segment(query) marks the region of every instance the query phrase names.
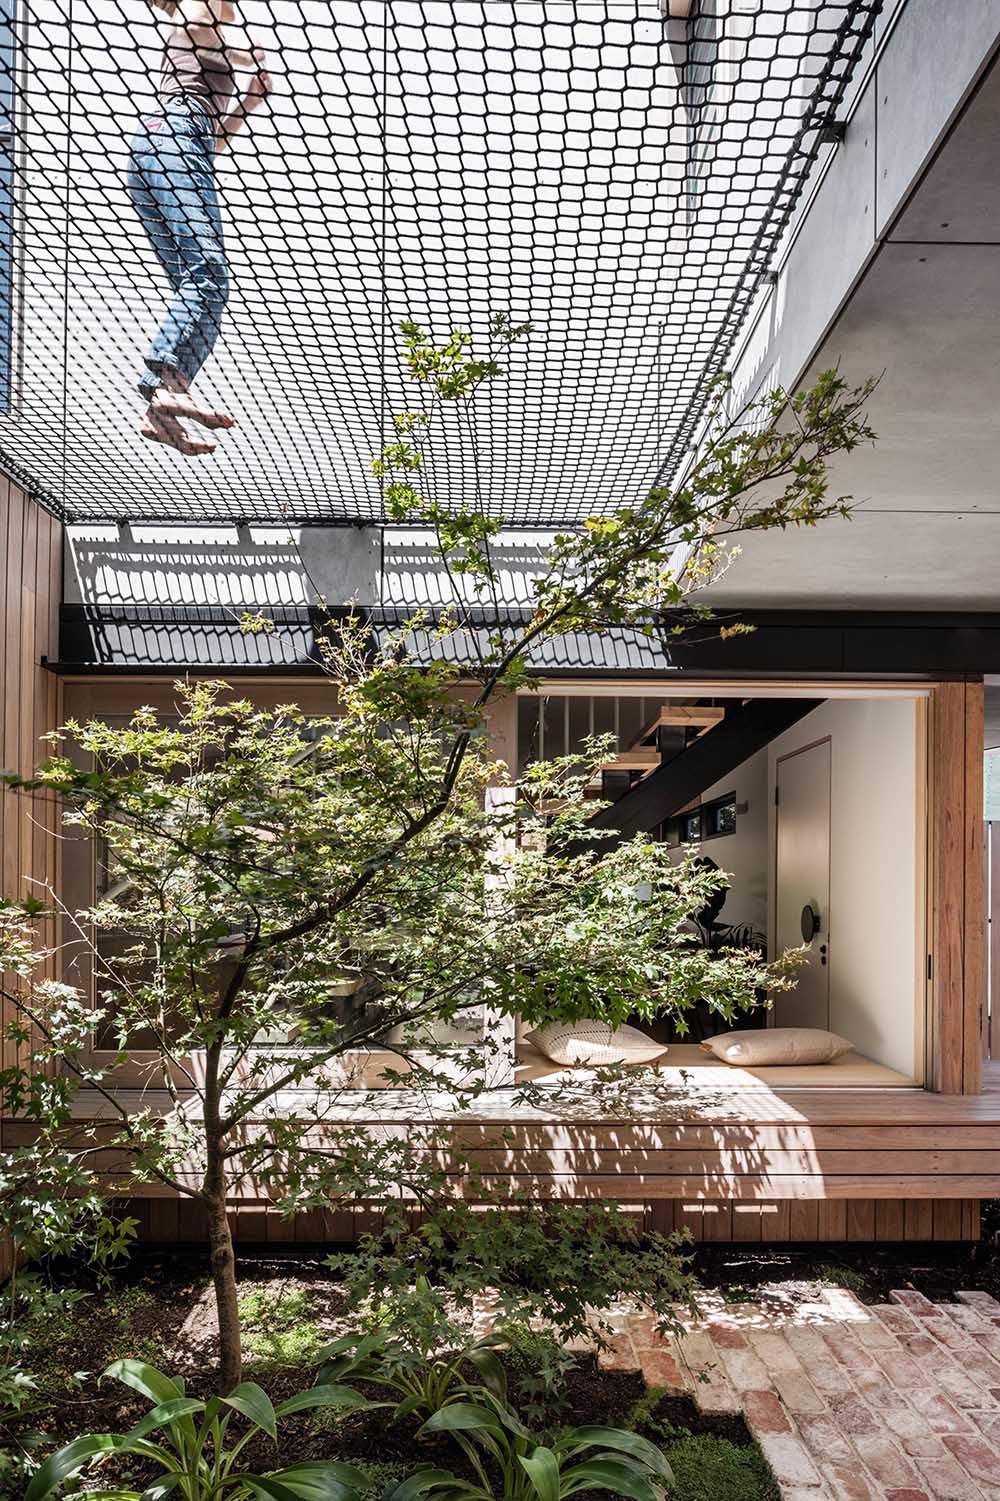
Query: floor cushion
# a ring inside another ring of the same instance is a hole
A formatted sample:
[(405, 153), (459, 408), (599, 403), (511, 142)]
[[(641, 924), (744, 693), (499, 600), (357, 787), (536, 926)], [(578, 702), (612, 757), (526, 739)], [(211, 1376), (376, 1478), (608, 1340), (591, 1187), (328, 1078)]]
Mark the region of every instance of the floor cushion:
[(853, 1044), (839, 1035), (820, 1029), (800, 1027), (777, 1027), (757, 1030), (734, 1031), (717, 1035), (701, 1043), (702, 1049), (711, 1052), (722, 1061), (744, 1067), (756, 1067), (829, 1063), (853, 1049)]
[(527, 1040), (554, 1063), (564, 1066), (603, 1066), (621, 1063), (647, 1063), (663, 1055), (668, 1049), (634, 1027), (624, 1025), (614, 1028), (599, 1021), (582, 1020), (574, 1023), (549, 1023), (529, 1033)]

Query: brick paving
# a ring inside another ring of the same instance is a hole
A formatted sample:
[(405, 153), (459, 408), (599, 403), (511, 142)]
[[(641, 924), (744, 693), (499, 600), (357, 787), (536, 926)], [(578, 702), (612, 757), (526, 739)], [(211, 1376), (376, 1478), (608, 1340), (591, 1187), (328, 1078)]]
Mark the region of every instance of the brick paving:
[(981, 1292), (958, 1293), (958, 1303), (937, 1305), (912, 1289), (893, 1292), (889, 1305), (865, 1306), (847, 1290), (829, 1289), (809, 1303), (774, 1289), (760, 1304), (728, 1304), (712, 1296), (701, 1296), (699, 1317), (688, 1320), (678, 1338), (658, 1337), (650, 1319), (621, 1311), (613, 1315), (617, 1333), (610, 1349), (599, 1358), (606, 1369), (641, 1369), (648, 1385), (687, 1392), (706, 1413), (742, 1413), (778, 1480), (783, 1501), (1000, 1501), (1000, 1302)]

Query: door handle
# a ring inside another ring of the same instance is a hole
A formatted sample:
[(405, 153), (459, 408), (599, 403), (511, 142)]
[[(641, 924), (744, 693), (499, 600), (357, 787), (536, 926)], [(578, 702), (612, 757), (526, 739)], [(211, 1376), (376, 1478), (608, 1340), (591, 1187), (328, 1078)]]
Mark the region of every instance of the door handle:
[(821, 922), (820, 913), (807, 903), (802, 909), (800, 917), (800, 929), (804, 944), (810, 944), (816, 935), (821, 929)]

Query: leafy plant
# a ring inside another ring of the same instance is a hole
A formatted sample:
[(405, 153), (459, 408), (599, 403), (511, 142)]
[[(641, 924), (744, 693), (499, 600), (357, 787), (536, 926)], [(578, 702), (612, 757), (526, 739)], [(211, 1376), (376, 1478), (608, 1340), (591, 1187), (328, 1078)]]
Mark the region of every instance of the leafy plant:
[(0, 1320), (0, 1496), (5, 1494), (4, 1485), (31, 1475), (37, 1463), (37, 1451), (47, 1443), (46, 1435), (33, 1427), (29, 1422), (47, 1406), (38, 1369), (41, 1352), (64, 1340), (73, 1328), (73, 1312), (86, 1293), (72, 1288), (54, 1289), (36, 1273), (14, 1272), (6, 1289), (6, 1318)]
[[(479, 1395), (479, 1387), (501, 1401), (506, 1399), (506, 1377), (496, 1351), (505, 1341), (497, 1335), (470, 1342), (467, 1331), (449, 1318), (440, 1292), (421, 1277), (408, 1296), (387, 1313), (389, 1326), (369, 1335), (343, 1337), (320, 1352), (321, 1364), (317, 1380), (322, 1385), (367, 1382), (393, 1394), (394, 1402), (379, 1405), (393, 1406), (395, 1419), (414, 1413), (430, 1416), (458, 1393)], [(470, 1384), (464, 1372), (470, 1367), (478, 1380)]]
[(670, 1489), (670, 1501), (780, 1501), (779, 1488), (762, 1455), (754, 1444), (736, 1445), (729, 1440), (705, 1434), (686, 1434), (677, 1438), (669, 1445), (668, 1454), (674, 1479)]
[(566, 1378), (576, 1365), (576, 1356), (547, 1328), (538, 1329), (523, 1323), (509, 1321), (497, 1328), (497, 1335), (502, 1339), (507, 1351), (506, 1364), (518, 1401), (517, 1406), (530, 1420), (540, 1421), (561, 1411), (566, 1404), (563, 1388)]
[(645, 1233), (639, 1222), (610, 1201), (596, 1204), (551, 1203), (539, 1206), (514, 1199), (489, 1210), (455, 1201), (433, 1206), (415, 1230), (404, 1216), (387, 1215), (382, 1234), (362, 1237), (355, 1253), (331, 1257), (329, 1264), (342, 1275), (352, 1305), (363, 1307), (373, 1287), (383, 1288), (399, 1334), (418, 1339), (413, 1287), (423, 1285), (423, 1297), (447, 1306), (469, 1326), (477, 1297), (489, 1290), (496, 1325), (540, 1325), (550, 1328), (563, 1346), (574, 1338), (587, 1338), (599, 1346), (610, 1331), (599, 1311), (625, 1296), (654, 1313), (662, 1333), (676, 1330), (677, 1304), (690, 1305), (697, 1285), (687, 1266), (688, 1235)]
[[(260, 1431), (277, 1441), (277, 1420), (314, 1407), (361, 1405), (364, 1400), (348, 1389), (318, 1386), (292, 1396), (275, 1408), (262, 1388), (251, 1382), (239, 1384), (229, 1395), (204, 1401), (186, 1396), (183, 1383), (138, 1360), (115, 1361), (104, 1373), (146, 1396), (152, 1408), (127, 1434), (84, 1434), (55, 1452), (38, 1469), (25, 1492), (25, 1501), (42, 1501), (91, 1463), (131, 1455), (150, 1461), (163, 1475), (141, 1492), (114, 1487), (87, 1492), (92, 1501), (161, 1501), (169, 1495), (180, 1501), (245, 1501), (352, 1501), (367, 1489), (365, 1474), (351, 1466), (333, 1461), (311, 1461), (258, 1475), (238, 1468), (242, 1451)], [(239, 1438), (230, 1437), (230, 1423), (236, 1414), (248, 1420), (250, 1426)]]
[(816, 1265), (816, 1280), (829, 1285), (840, 1287), (857, 1292), (863, 1291), (867, 1285), (865, 1275), (852, 1268), (837, 1264), (823, 1264)]
[[(473, 1483), (447, 1471), (429, 1468), (417, 1471), (388, 1494), (385, 1501), (417, 1501), (421, 1498), (445, 1501), (558, 1501), (584, 1491), (602, 1490), (637, 1501), (659, 1501), (672, 1478), (670, 1467), (658, 1449), (640, 1436), (618, 1429), (590, 1426), (565, 1431), (549, 1444), (540, 1443), (501, 1402), (489, 1397), (483, 1403), (452, 1402), (439, 1409), (422, 1425), (421, 1434), (447, 1433), (459, 1444), (478, 1478)], [(493, 1478), (494, 1470), (499, 1473), (499, 1486)]]

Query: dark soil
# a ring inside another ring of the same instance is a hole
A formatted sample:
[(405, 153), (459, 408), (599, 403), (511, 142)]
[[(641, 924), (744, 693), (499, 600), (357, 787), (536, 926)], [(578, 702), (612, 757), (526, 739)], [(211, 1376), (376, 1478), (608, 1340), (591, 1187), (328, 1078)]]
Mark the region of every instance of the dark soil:
[(807, 1293), (815, 1284), (848, 1286), (865, 1304), (887, 1303), (892, 1289), (914, 1288), (935, 1302), (952, 1302), (959, 1290), (982, 1290), (1000, 1299), (1000, 1215), (993, 1203), (984, 1207), (983, 1238), (977, 1243), (895, 1243), (873, 1244), (830, 1243), (798, 1246), (699, 1246), (694, 1254), (692, 1268), (702, 1285), (722, 1293), (729, 1302), (765, 1300), (771, 1287), (787, 1293)]
[[(47, 1451), (87, 1431), (124, 1431), (149, 1409), (144, 1399), (114, 1379), (98, 1384), (96, 1377), (112, 1360), (128, 1356), (142, 1359), (184, 1380), (188, 1394), (204, 1398), (212, 1393), (217, 1354), (213, 1308), (204, 1258), (198, 1253), (138, 1251), (108, 1291), (92, 1288), (71, 1319), (51, 1330), (44, 1349), (34, 1351), (29, 1363), (38, 1380), (46, 1407), (32, 1415), (28, 1426), (45, 1431)], [(280, 1421), (278, 1446), (261, 1434), (244, 1451), (248, 1469), (270, 1470), (295, 1461), (334, 1458), (371, 1467), (383, 1478), (398, 1478), (422, 1463), (470, 1474), (455, 1444), (446, 1437), (419, 1438), (419, 1418), (395, 1420), (385, 1409), (372, 1412), (308, 1412)], [(553, 1429), (588, 1424), (632, 1427), (669, 1452), (671, 1442), (698, 1436), (725, 1439), (744, 1450), (753, 1445), (742, 1419), (700, 1415), (691, 1400), (671, 1396), (649, 1399), (639, 1373), (602, 1372), (593, 1356), (581, 1356), (564, 1381), (549, 1416)], [(335, 1335), (343, 1299), (320, 1255), (247, 1253), (240, 1258), (241, 1298), (256, 1294), (269, 1300), (262, 1323), (287, 1334), (294, 1358), (304, 1331), (312, 1341), (308, 1351)], [(316, 1360), (295, 1358), (282, 1363), (273, 1354), (250, 1353), (244, 1378), (258, 1382), (276, 1403), (315, 1382)], [(133, 1459), (101, 1467), (99, 1484), (124, 1483), (139, 1489), (153, 1476)], [(747, 1494), (747, 1501), (771, 1501), (767, 1481)], [(298, 1323), (281, 1318), (281, 1308), (306, 1309)], [(84, 1281), (79, 1272), (66, 1280), (79, 1287)], [(385, 1394), (373, 1388), (365, 1394), (377, 1399)]]

